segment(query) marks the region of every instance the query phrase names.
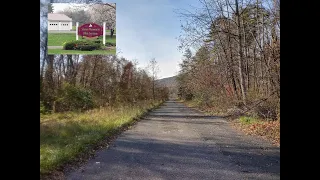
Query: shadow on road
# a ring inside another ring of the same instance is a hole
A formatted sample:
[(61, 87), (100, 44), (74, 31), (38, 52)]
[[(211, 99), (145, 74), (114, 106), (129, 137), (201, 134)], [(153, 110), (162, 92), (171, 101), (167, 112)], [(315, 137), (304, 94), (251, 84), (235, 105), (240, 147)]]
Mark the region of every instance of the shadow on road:
[[(118, 177), (116, 172), (123, 172), (124, 169), (135, 172), (130, 174), (132, 179), (157, 178), (161, 178), (166, 179), (172, 177), (179, 178), (200, 179), (206, 179), (209, 177), (212, 179), (232, 179), (236, 177), (240, 179), (279, 179), (280, 175), (280, 156), (276, 154), (264, 154), (250, 153), (248, 149), (252, 150), (252, 147), (240, 146), (235, 147), (230, 144), (226, 144), (217, 151), (213, 148), (209, 146), (205, 146), (201, 143), (192, 142), (180, 143), (170, 143), (166, 141), (138, 137), (134, 138), (135, 134), (130, 135), (125, 138), (118, 139), (113, 145), (113, 148), (109, 149), (109, 153), (101, 154), (99, 160), (101, 167), (105, 171), (95, 171), (96, 175), (102, 177), (111, 177), (111, 173), (114, 177)], [(223, 156), (215, 155), (222, 152)]]

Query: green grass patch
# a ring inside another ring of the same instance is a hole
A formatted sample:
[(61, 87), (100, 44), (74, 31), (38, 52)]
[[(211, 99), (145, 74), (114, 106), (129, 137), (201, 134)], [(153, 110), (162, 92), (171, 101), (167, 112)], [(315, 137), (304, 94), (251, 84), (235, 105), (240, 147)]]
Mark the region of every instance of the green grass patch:
[[(63, 46), (64, 43), (67, 42), (76, 40), (76, 34), (74, 33), (48, 33), (48, 46)], [(106, 42), (109, 42), (116, 43), (116, 38), (115, 34), (111, 39), (110, 35), (106, 35)], [(81, 35), (80, 37), (79, 35), (79, 40), (85, 40), (87, 39), (82, 39)], [(98, 38), (102, 41), (102, 37)], [(89, 41), (91, 40), (86, 40)], [(96, 40), (95, 38), (94, 40)]]
[(48, 33), (48, 46), (62, 46), (64, 42), (72, 41), (76, 39), (76, 34), (74, 33)]
[(261, 122), (257, 119), (252, 117), (243, 116), (239, 118), (239, 122), (242, 124), (249, 125), (254, 123), (258, 123)]
[(146, 101), (135, 104), (135, 106), (109, 107), (107, 108), (95, 109), (81, 113), (72, 112), (49, 114), (44, 114), (40, 115), (40, 176), (53, 171), (67, 163), (77, 158), (80, 154), (88, 152), (95, 144), (109, 136), (113, 135), (122, 127), (129, 125), (135, 121), (134, 119), (143, 115), (147, 110), (155, 107), (161, 104), (161, 102)]
[(55, 49), (48, 49), (48, 54), (82, 54), (99, 55), (106, 55), (110, 54), (112, 55), (116, 54), (116, 49), (104, 50), (98, 50), (88, 51), (72, 50)]

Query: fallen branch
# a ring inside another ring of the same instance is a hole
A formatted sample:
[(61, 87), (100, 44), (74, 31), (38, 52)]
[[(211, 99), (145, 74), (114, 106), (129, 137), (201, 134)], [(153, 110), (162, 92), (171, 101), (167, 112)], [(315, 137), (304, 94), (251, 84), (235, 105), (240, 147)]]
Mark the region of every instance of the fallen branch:
[(256, 107), (263, 102), (265, 102), (267, 100), (277, 92), (275, 91), (273, 91), (268, 97), (258, 100), (254, 105), (250, 107), (246, 106), (245, 109), (246, 109), (243, 113), (249, 112), (251, 110)]

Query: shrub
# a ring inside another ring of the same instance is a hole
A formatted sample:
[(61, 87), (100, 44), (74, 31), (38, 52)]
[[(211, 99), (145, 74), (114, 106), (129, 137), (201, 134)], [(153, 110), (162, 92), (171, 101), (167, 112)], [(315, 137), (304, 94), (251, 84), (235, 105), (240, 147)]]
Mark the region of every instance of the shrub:
[(92, 45), (80, 45), (76, 48), (79, 50), (84, 51), (91, 51), (96, 49), (96, 47)]
[(75, 50), (90, 51), (100, 49), (102, 44), (101, 43), (100, 41), (78, 41), (80, 40), (76, 41), (66, 42), (64, 45), (64, 49), (67, 50)]
[(96, 49), (101, 49), (102, 43), (92, 43), (91, 46), (92, 46)]
[(108, 42), (107, 43), (106, 41), (105, 46), (116, 46), (116, 43)]
[(83, 42), (78, 45), (76, 49), (84, 51), (89, 51), (96, 50), (101, 48), (101, 44), (100, 43), (96, 43), (92, 41), (86, 41), (88, 42)]
[(64, 45), (63, 49), (66, 50), (74, 50), (77, 42), (73, 41), (69, 42), (66, 42)]
[(46, 113), (46, 109), (42, 101), (40, 101), (40, 114), (45, 114)]
[(264, 102), (260, 104), (254, 108), (254, 114), (259, 117), (261, 118), (268, 119), (276, 120), (278, 116), (280, 107), (279, 108), (279, 103), (272, 99), (269, 100)]
[(56, 102), (56, 110), (59, 111), (65, 111), (80, 110), (84, 110), (92, 108), (94, 107), (93, 98), (91, 92), (87, 90), (80, 87), (74, 86), (67, 83), (65, 83), (59, 93), (58, 98)]
[(189, 93), (185, 95), (185, 99), (188, 100), (192, 100), (194, 96), (193, 94)]

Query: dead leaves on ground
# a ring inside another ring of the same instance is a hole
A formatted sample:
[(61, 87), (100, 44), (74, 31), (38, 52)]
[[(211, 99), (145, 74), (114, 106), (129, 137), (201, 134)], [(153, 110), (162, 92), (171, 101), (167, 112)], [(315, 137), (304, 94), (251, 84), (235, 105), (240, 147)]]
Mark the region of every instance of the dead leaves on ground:
[(261, 136), (268, 140), (272, 141), (272, 143), (278, 146), (280, 146), (280, 120), (276, 120), (278, 121), (259, 121), (255, 123), (249, 124), (240, 123), (238, 122), (234, 124), (236, 127), (243, 131), (248, 135), (256, 135)]

